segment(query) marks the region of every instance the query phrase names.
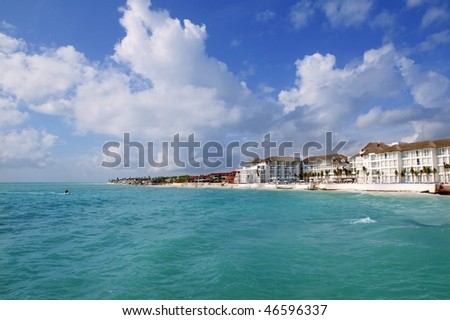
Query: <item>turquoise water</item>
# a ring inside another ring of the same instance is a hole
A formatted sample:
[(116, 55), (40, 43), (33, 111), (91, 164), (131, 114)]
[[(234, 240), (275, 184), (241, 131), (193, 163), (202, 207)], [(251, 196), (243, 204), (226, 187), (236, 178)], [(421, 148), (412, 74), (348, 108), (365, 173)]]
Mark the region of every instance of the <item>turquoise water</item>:
[[(450, 299), (450, 197), (414, 194), (350, 193), (318, 191), (278, 191), (219, 189), (157, 188), (86, 184), (0, 184), (0, 299)], [(70, 189), (71, 195), (63, 195), (64, 189)]]

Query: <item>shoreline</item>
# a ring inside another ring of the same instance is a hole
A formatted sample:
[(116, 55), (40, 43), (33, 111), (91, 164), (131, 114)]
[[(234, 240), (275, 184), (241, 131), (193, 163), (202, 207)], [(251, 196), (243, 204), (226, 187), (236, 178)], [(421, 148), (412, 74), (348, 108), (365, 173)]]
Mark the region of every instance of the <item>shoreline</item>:
[[(383, 184), (337, 183), (318, 183), (313, 186), (310, 184), (289, 184), (285, 185), (265, 184), (257, 184), (259, 183), (247, 184), (209, 183), (196, 183), (189, 182), (185, 183), (150, 184), (141, 186), (155, 187), (187, 188), (199, 188), (222, 189), (238, 189), (242, 190), (246, 189), (261, 190), (309, 191), (334, 191), (357, 192), (382, 192), (393, 193), (397, 192), (401, 193), (424, 194), (431, 194), (450, 195), (450, 185), (442, 185), (435, 183), (405, 183)], [(112, 183), (110, 184), (127, 185), (132, 185), (134, 184), (116, 183)]]

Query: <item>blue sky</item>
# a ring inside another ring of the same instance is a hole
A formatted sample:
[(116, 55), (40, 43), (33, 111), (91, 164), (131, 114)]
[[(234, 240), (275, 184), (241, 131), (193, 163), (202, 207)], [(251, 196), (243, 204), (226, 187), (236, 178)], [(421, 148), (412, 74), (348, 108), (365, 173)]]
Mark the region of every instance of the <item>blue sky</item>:
[(144, 143), (152, 141), (159, 147), (162, 141), (171, 141), (177, 132), (185, 141), (191, 132), (203, 143), (213, 140), (225, 145), (231, 141), (261, 141), (268, 131), (276, 141), (293, 141), (297, 152), (306, 141), (324, 141), (325, 131), (332, 131), (335, 139), (349, 141), (342, 152), (353, 155), (368, 141), (405, 142), (450, 137), (450, 9), (447, 0), (352, 1), (348, 0), (289, 1), (261, 0), (256, 1), (148, 0), (111, 1), (3, 0), (0, 6), (0, 181), (102, 181), (116, 176), (169, 175), (186, 172), (199, 173), (202, 169), (182, 169), (170, 165), (166, 168), (102, 168), (102, 145), (108, 141), (122, 141), (124, 132), (130, 133), (132, 139)]

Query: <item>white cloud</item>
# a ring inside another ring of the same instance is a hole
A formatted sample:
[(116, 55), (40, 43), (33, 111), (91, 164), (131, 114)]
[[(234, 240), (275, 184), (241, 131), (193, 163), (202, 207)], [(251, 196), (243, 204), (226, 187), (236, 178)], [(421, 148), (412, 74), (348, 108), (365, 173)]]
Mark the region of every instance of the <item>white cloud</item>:
[(440, 32), (429, 35), (419, 46), (420, 50), (425, 51), (429, 51), (433, 50), (440, 45), (444, 45), (445, 44), (450, 43), (450, 30), (448, 29), (447, 29)]
[(431, 140), (437, 137), (441, 138), (444, 133), (448, 132), (448, 123), (449, 119), (447, 118), (447, 122), (443, 121), (433, 120), (428, 119), (426, 120), (415, 120), (411, 122), (411, 129), (408, 135), (401, 137), (400, 141), (407, 142), (412, 142), (424, 140)]
[(234, 39), (230, 42), (230, 46), (233, 47), (237, 47), (241, 45), (242, 44), (242, 40), (240, 39)]
[[(154, 11), (149, 9), (149, 0), (130, 0), (123, 10), (121, 22), (127, 34), (115, 47), (113, 58), (117, 64), (93, 64), (71, 46), (43, 50), (37, 53), (29, 53), (20, 46), (20, 41), (6, 36), (0, 39), (4, 49), (0, 60), (0, 86), (5, 93), (25, 103), (33, 111), (50, 115), (62, 116), (70, 120), (78, 133), (92, 132), (120, 136), (125, 132), (133, 132), (138, 135), (155, 139), (170, 136), (177, 132), (196, 132), (200, 135), (220, 135), (243, 125), (246, 119), (253, 116), (251, 110), (260, 108), (246, 86), (228, 70), (224, 63), (207, 55), (205, 51), (206, 29), (205, 25), (196, 25), (188, 20), (181, 21), (170, 17), (167, 11)], [(245, 107), (249, 112), (243, 112)]]
[[(101, 63), (93, 63), (71, 46), (31, 52), (24, 41), (0, 34), (0, 141), (3, 148), (0, 154), (1, 166), (24, 165), (45, 166), (52, 162), (51, 152), (57, 137), (41, 129), (21, 129), (34, 112), (61, 117), (68, 121), (79, 135), (93, 133), (122, 138), (124, 132), (128, 132), (136, 139), (155, 142), (170, 138), (179, 131), (183, 136), (195, 131), (197, 137), (226, 139), (230, 136), (262, 134), (272, 130), (277, 132), (280, 138), (307, 139), (326, 130), (359, 129), (378, 124), (391, 124), (394, 118), (403, 123), (393, 128), (405, 136), (412, 134), (411, 129), (418, 120), (416, 113), (417, 109), (433, 108), (438, 111), (448, 110), (449, 86), (447, 78), (435, 72), (424, 70), (399, 54), (391, 44), (365, 52), (360, 61), (354, 61), (342, 68), (337, 67), (335, 55), (315, 53), (296, 60), (296, 82), (291, 87), (280, 92), (276, 102), (265, 98), (276, 90), (265, 84), (261, 89), (261, 100), (235, 75), (230, 72), (225, 64), (206, 53), (205, 44), (207, 37), (206, 26), (171, 18), (168, 12), (151, 10), (149, 0), (129, 0), (121, 19), (126, 35), (116, 44), (113, 56)], [(343, 1), (321, 3), (333, 26), (353, 26), (366, 21), (372, 4), (368, 1)], [(310, 21), (315, 9), (310, 1), (300, 1), (293, 8), (298, 26), (302, 27)], [(397, 105), (418, 105), (414, 107), (393, 109), (378, 107), (380, 99), (393, 99), (400, 98), (406, 101)], [(448, 120), (429, 117), (435, 128), (443, 128), (440, 124)], [(437, 42), (445, 38), (443, 34), (433, 40)], [(389, 16), (379, 18), (384, 24)], [(348, 134), (360, 138), (359, 132)], [(310, 136), (301, 135), (305, 132), (311, 132)], [(248, 73), (254, 72), (249, 65)]]
[(26, 51), (19, 51), (24, 46), (17, 40), (3, 35), (0, 39), (0, 49), (4, 54), (0, 56), (0, 86), (4, 91), (20, 100), (24, 100), (28, 102), (42, 101), (51, 97), (67, 95), (67, 91), (82, 82), (89, 73), (91, 68), (86, 65), (83, 55), (76, 51), (72, 46), (62, 47), (55, 50), (47, 50), (39, 54), (27, 54)]
[(411, 108), (400, 108), (387, 110), (383, 110), (381, 107), (377, 106), (369, 110), (366, 114), (362, 114), (358, 116), (355, 123), (356, 127), (363, 129), (367, 129), (374, 126), (377, 127), (385, 127), (388, 125), (393, 126), (404, 123), (410, 120), (414, 119), (421, 114), (417, 109)]
[(336, 120), (336, 115), (330, 115), (330, 108), (338, 110), (340, 114), (346, 113), (354, 109), (356, 104), (380, 94), (391, 96), (397, 93), (396, 85), (400, 75), (392, 70), (395, 63), (394, 56), (394, 48), (389, 44), (377, 50), (370, 50), (365, 53), (363, 61), (359, 65), (346, 67), (342, 69), (335, 68), (336, 59), (331, 53), (324, 56), (318, 53), (296, 61), (297, 71), (297, 87), (290, 90), (285, 90), (280, 93), (279, 100), (285, 107), (285, 112), (289, 112), (299, 107), (304, 106), (319, 113), (319, 117), (327, 122)]
[(386, 29), (393, 29), (396, 23), (396, 16), (393, 14), (385, 10), (383, 10), (383, 11), (376, 15), (374, 19), (369, 23), (371, 27), (376, 27)]
[(450, 107), (450, 82), (448, 78), (434, 71), (424, 71), (411, 60), (404, 57), (398, 58), (398, 65), (406, 84), (410, 87), (411, 93), (416, 103), (421, 105), (426, 108), (446, 108)]
[(0, 95), (0, 130), (9, 127), (13, 127), (24, 122), (28, 118), (28, 114), (26, 112), (22, 112), (17, 108), (17, 103), (10, 98), (2, 98)]
[(256, 20), (262, 22), (266, 22), (275, 18), (276, 14), (275, 12), (268, 9), (265, 10), (260, 12), (259, 11), (256, 15)]
[(6, 21), (2, 20), (0, 23), (0, 29), (4, 30), (8, 32), (13, 32), (17, 29), (16, 28), (15, 26), (11, 24)]
[[(284, 107), (286, 127), (291, 127), (290, 132), (300, 131), (314, 134), (330, 130), (346, 133), (354, 139), (371, 139), (369, 130), (361, 132), (361, 129), (376, 128), (381, 140), (386, 133), (389, 141), (393, 132), (399, 137), (411, 131), (414, 121), (428, 121), (432, 123), (445, 123), (450, 120), (442, 115), (449, 114), (450, 103), (449, 80), (444, 76), (432, 71), (424, 71), (410, 60), (398, 53), (392, 45), (386, 45), (378, 49), (368, 50), (361, 61), (349, 64), (342, 68), (336, 68), (336, 58), (330, 54), (324, 55), (317, 53), (296, 61), (297, 71), (296, 85), (290, 89), (281, 91), (277, 99)], [(411, 107), (378, 107), (381, 99), (385, 105), (402, 104)], [(434, 108), (434, 113), (426, 112), (427, 108)], [(426, 132), (420, 132), (419, 137), (426, 137)], [(446, 133), (448, 129), (440, 132), (439, 136)]]
[(19, 50), (23, 50), (25, 48), (25, 44), (22, 40), (13, 38), (6, 35), (2, 33), (0, 33), (0, 52), (6, 53), (7, 54), (12, 53)]
[(293, 25), (295, 29), (299, 29), (307, 25), (314, 14), (314, 9), (312, 4), (310, 0), (302, 0), (298, 2), (291, 8), (290, 16), (290, 20)]
[(370, 10), (372, 7), (372, 0), (362, 0), (358, 1), (348, 0), (326, 0), (322, 5), (322, 9), (326, 15), (330, 22), (333, 27), (343, 26), (346, 27), (355, 26), (359, 25), (367, 20)]
[(432, 7), (426, 11), (426, 12), (422, 19), (421, 23), (421, 27), (424, 28), (428, 27), (433, 24), (448, 20), (449, 18), (449, 13), (444, 8)]
[(0, 145), (2, 146), (0, 149), (0, 167), (44, 167), (52, 163), (53, 160), (49, 152), (49, 151), (53, 146), (57, 139), (57, 137), (44, 131), (45, 130), (40, 131), (33, 129), (24, 129), (20, 131), (16, 130), (0, 135)]
[(407, 7), (410, 8), (416, 7), (421, 5), (426, 1), (422, 0), (406, 0)]

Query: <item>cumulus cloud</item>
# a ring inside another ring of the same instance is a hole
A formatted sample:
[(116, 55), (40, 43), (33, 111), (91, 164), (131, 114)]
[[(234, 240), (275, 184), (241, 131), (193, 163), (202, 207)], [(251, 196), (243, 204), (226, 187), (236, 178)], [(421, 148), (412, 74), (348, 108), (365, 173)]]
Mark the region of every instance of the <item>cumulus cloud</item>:
[[(338, 109), (340, 114), (351, 111), (354, 105), (370, 98), (376, 97), (381, 92), (385, 95), (395, 95), (399, 89), (395, 85), (399, 79), (399, 74), (391, 70), (395, 64), (394, 49), (390, 44), (379, 49), (366, 51), (363, 60), (359, 65), (353, 66), (349, 65), (342, 69), (336, 68), (336, 57), (331, 54), (324, 55), (317, 53), (297, 60), (297, 87), (287, 90), (283, 90), (279, 95), (279, 100), (285, 107), (285, 112), (289, 112), (299, 107), (305, 107), (319, 113), (319, 118), (330, 122), (337, 116), (326, 116), (330, 108)], [(378, 82), (377, 79), (384, 79)]]
[(2, 44), (0, 48), (4, 54), (0, 55), (0, 83), (2, 90), (16, 97), (17, 99), (29, 102), (42, 101), (51, 97), (67, 95), (67, 91), (83, 81), (90, 68), (85, 65), (84, 57), (71, 46), (63, 47), (54, 50), (50, 49), (44, 51), (40, 53), (33, 53), (29, 54), (24, 50), (22, 41), (1, 34), (0, 43)]
[(18, 131), (15, 130), (5, 134), (0, 135), (0, 144), (3, 148), (0, 148), (0, 167), (43, 167), (48, 165), (53, 161), (49, 151), (53, 146), (57, 138), (56, 136), (48, 133), (44, 130), (40, 131), (31, 128)]
[(113, 59), (117, 64), (93, 64), (71, 46), (43, 50), (39, 52), (27, 52), (22, 41), (3, 35), (0, 41), (4, 55), (0, 56), (0, 84), (3, 91), (26, 103), (31, 110), (45, 114), (63, 116), (69, 119), (79, 133), (92, 132), (120, 136), (125, 132), (134, 132), (139, 135), (160, 138), (169, 136), (176, 132), (220, 132), (232, 127), (242, 125), (243, 107), (256, 106), (250, 91), (229, 71), (224, 63), (207, 55), (205, 50), (206, 30), (205, 25), (196, 25), (186, 19), (182, 21), (171, 17), (167, 11), (149, 11), (150, 2), (143, 0), (130, 0), (122, 10), (123, 16), (120, 21), (127, 34), (116, 44)]
[(322, 5), (322, 9), (326, 15), (330, 22), (333, 27), (337, 27), (342, 26), (346, 27), (355, 26), (359, 25), (367, 20), (370, 10), (373, 4), (371, 0), (363, 0), (359, 1), (347, 0), (332, 0), (334, 1), (326, 0)]
[[(262, 85), (260, 96), (251, 92), (238, 76), (229, 71), (226, 64), (207, 54), (205, 46), (207, 35), (206, 26), (174, 18), (166, 11), (152, 10), (149, 0), (129, 0), (122, 11), (121, 23), (125, 30), (125, 36), (115, 45), (113, 55), (98, 64), (90, 61), (72, 46), (31, 50), (23, 40), (0, 33), (0, 132), (2, 149), (0, 159), (3, 166), (20, 165), (48, 166), (52, 159), (50, 152), (58, 139), (55, 135), (44, 130), (25, 127), (27, 120), (36, 113), (63, 118), (79, 134), (95, 133), (122, 139), (124, 132), (130, 132), (133, 138), (154, 141), (169, 139), (176, 133), (186, 135), (195, 132), (198, 138), (225, 140), (244, 136), (248, 138), (258, 137), (271, 130), (279, 134), (279, 138), (308, 139), (327, 130), (350, 131), (349, 135), (360, 137), (356, 130), (379, 123), (392, 124), (394, 120), (405, 123), (396, 127), (403, 136), (424, 135), (419, 126), (417, 116), (424, 117), (437, 128), (443, 128), (444, 118), (428, 116), (424, 110), (437, 110), (436, 114), (447, 114), (449, 103), (449, 80), (438, 72), (425, 70), (397, 52), (393, 45), (388, 44), (380, 48), (366, 51), (360, 60), (338, 68), (334, 54), (315, 53), (296, 60), (296, 83), (279, 93), (277, 102), (266, 96), (274, 95), (275, 89), (267, 85)], [(372, 5), (372, 1), (324, 1), (314, 4), (308, 0), (301, 0), (292, 8), (291, 22), (300, 29), (312, 19), (314, 11), (322, 9), (333, 27), (351, 27), (366, 21)], [(405, 108), (382, 108), (380, 100), (391, 102), (398, 98), (404, 102)], [(379, 25), (387, 26), (389, 15), (379, 18)], [(444, 41), (446, 34), (433, 37), (435, 43)], [(310, 136), (301, 135), (306, 132), (311, 132)]]
[[(17, 107), (48, 115), (64, 117), (73, 127), (78, 134), (98, 133), (122, 138), (124, 132), (132, 133), (136, 137), (150, 141), (169, 139), (176, 133), (187, 134), (195, 132), (198, 137), (226, 137), (233, 132), (265, 130), (268, 119), (260, 114), (259, 109), (276, 104), (257, 100), (244, 83), (229, 71), (226, 64), (208, 55), (205, 49), (207, 34), (205, 25), (197, 25), (186, 19), (182, 21), (171, 17), (167, 11), (151, 10), (149, 0), (129, 0), (122, 10), (123, 15), (120, 21), (127, 34), (115, 45), (113, 57), (103, 63), (93, 63), (73, 47), (43, 48), (38, 51), (29, 50), (23, 41), (0, 33), (0, 99), (10, 99), (10, 103), (1, 108), (2, 122), (17, 124), (25, 120), (27, 113)], [(39, 131), (7, 131), (4, 136), (28, 138), (32, 133), (37, 137)], [(18, 157), (19, 153), (11, 153)]]
[(24, 122), (28, 118), (28, 114), (19, 110), (17, 104), (13, 99), (9, 98), (4, 98), (0, 97), (0, 130), (6, 128), (10, 127), (14, 127), (19, 124)]
[[(314, 128), (320, 131), (332, 130), (351, 133), (353, 128), (359, 130), (372, 126), (382, 128), (389, 127), (391, 133), (397, 129), (400, 134), (411, 131), (414, 126), (413, 122), (419, 119), (437, 123), (444, 123), (449, 120), (443, 118), (442, 114), (447, 114), (450, 107), (449, 80), (444, 76), (433, 71), (424, 71), (411, 60), (401, 55), (392, 45), (388, 44), (378, 49), (369, 50), (365, 52), (362, 61), (351, 63), (342, 68), (336, 68), (336, 58), (331, 54), (322, 55), (318, 53), (304, 57), (296, 62), (297, 71), (296, 86), (290, 89), (281, 91), (277, 99), (284, 107), (284, 111), (294, 130), (310, 130)], [(377, 105), (380, 99), (387, 105), (401, 101), (408, 107), (389, 108), (385, 110)], [(436, 113), (442, 116), (435, 119), (425, 110), (434, 108)], [(364, 133), (359, 133), (359, 138), (363, 137)], [(418, 135), (424, 136), (423, 132)]]
[(415, 102), (426, 108), (448, 108), (450, 105), (450, 94), (449, 79), (442, 75), (434, 71), (424, 71), (414, 63), (414, 61), (405, 57), (401, 57), (398, 61), (398, 65), (406, 84), (408, 85)]
[(0, 52), (6, 53), (7, 54), (12, 53), (16, 51), (21, 50), (25, 48), (25, 44), (23, 40), (19, 39), (17, 39), (7, 36), (6, 34), (0, 33)]

